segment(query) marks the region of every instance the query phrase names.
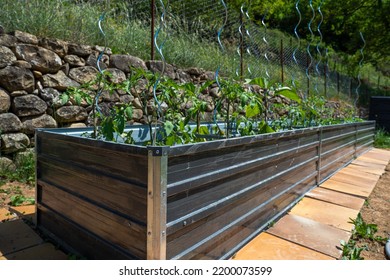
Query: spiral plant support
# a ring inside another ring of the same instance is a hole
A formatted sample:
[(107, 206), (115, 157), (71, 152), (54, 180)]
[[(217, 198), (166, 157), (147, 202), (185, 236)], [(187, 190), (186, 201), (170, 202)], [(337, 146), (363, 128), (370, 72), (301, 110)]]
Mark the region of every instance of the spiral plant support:
[(355, 109), (357, 108), (357, 104), (359, 99), (359, 91), (361, 84), (361, 75), (360, 70), (361, 70), (364, 58), (364, 49), (366, 45), (366, 42), (362, 33), (363, 32), (360, 32), (360, 36), (363, 43), (363, 45), (361, 49), (360, 50), (361, 58), (359, 62), (359, 67), (357, 79), (358, 81), (358, 85), (356, 88), (355, 92), (355, 96), (354, 105)]
[(268, 65), (270, 61), (270, 60), (267, 53), (269, 48), (269, 42), (267, 40), (267, 27), (265, 23), (265, 19), (267, 14), (267, 12), (266, 12), (263, 17), (261, 22), (264, 28), (264, 34), (262, 39), (266, 46), (264, 54), (264, 58), (266, 59), (265, 69), (265, 73), (268, 80), (270, 77), (268, 70)]
[(104, 39), (104, 46), (103, 50), (99, 53), (96, 64), (97, 64), (97, 67), (100, 74), (99, 84), (97, 92), (94, 99), (94, 106), (96, 111), (100, 114), (101, 114), (101, 110), (99, 104), (98, 105), (99, 100), (104, 88), (104, 83), (102, 86), (101, 83), (100, 83), (103, 77), (104, 72), (100, 65), (104, 54), (107, 48), (107, 40), (106, 35), (102, 27), (102, 22), (104, 21), (106, 13), (104, 12), (100, 17), (98, 21), (98, 28)]
[[(296, 55), (297, 52), (300, 48), (300, 37), (298, 33), (298, 28), (301, 22), (302, 18), (301, 12), (300, 12), (299, 8), (299, 4), (300, 0), (297, 0), (295, 4), (295, 8), (298, 14), (299, 18), (298, 22), (295, 27), (294, 29), (294, 33), (296, 37), (298, 42), (296, 48), (294, 49), (292, 57), (296, 65), (299, 66), (299, 64)], [(295, 80), (295, 75), (293, 70), (292, 79), (292, 85), (295, 87), (297, 87)]]
[[(242, 19), (238, 28), (238, 32), (241, 39), (237, 47), (236, 51), (240, 60), (240, 64), (239, 62), (240, 67), (242, 67), (241, 62), (243, 54), (242, 51), (244, 43), (244, 35), (242, 31), (242, 30), (244, 27), (244, 22)], [(241, 76), (240, 73), (239, 67), (237, 67), (235, 73), (236, 76), (239, 77)], [(243, 19), (243, 13), (244, 15), (243, 6), (245, 5), (242, 5), (240, 10), (241, 14), (241, 18)]]
[[(245, 32), (249, 40), (249, 44), (247, 44), (246, 49), (247, 54), (250, 56), (252, 56), (252, 54), (250, 48), (253, 42), (253, 39), (251, 34), (250, 33), (248, 27), (247, 29), (246, 27)], [(244, 15), (247, 21), (250, 22), (251, 20), (251, 19), (248, 13), (248, 8), (244, 13), (243, 7), (244, 9), (244, 5), (241, 6), (241, 11)], [(254, 76), (252, 74), (251, 66), (250, 63), (248, 63), (247, 68), (250, 77)]]
[[(319, 33), (320, 39), (317, 44), (316, 47), (316, 48), (318, 55), (318, 60), (316, 64), (315, 68), (317, 75), (318, 78), (322, 75), (321, 74), (319, 68), (319, 66), (322, 60), (322, 54), (320, 50), (320, 46), (322, 42), (323, 38), (323, 36), (320, 28), (324, 18), (321, 9), (322, 3), (323, 5), (323, 0), (322, 0), (319, 5), (317, 9), (317, 10), (320, 15), (320, 21), (317, 27), (317, 32)], [(318, 79), (315, 81), (315, 90), (317, 94), (319, 94), (318, 85)]]
[[(224, 21), (222, 25), (219, 29), (217, 35), (217, 40), (219, 45), (221, 49), (222, 55), (226, 54), (225, 53), (225, 49), (221, 41), (221, 35), (223, 30), (227, 23), (228, 17), (228, 9), (226, 3), (223, 1), (225, 0), (220, 0), (220, 1), (224, 8), (225, 12), (225, 16)], [(215, 79), (217, 84), (220, 91), (222, 91), (222, 89), (219, 78), (219, 74), (221, 67), (222, 62), (220, 61), (219, 65), (215, 73)], [(215, 106), (213, 113), (213, 119), (215, 124), (217, 124), (217, 119), (216, 117), (217, 113), (217, 109)]]
[(162, 76), (164, 75), (166, 66), (166, 60), (162, 51), (165, 43), (167, 39), (167, 37), (166, 37), (159, 46), (158, 42), (158, 38), (160, 33), (165, 25), (166, 7), (163, 2), (164, 1), (160, 0), (161, 8), (162, 10), (160, 18), (159, 26), (155, 33), (154, 38), (154, 44), (157, 51), (161, 58), (162, 64), (163, 62), (163, 67), (159, 76), (156, 80), (153, 87), (153, 97), (155, 102), (157, 106), (157, 118), (162, 120), (163, 122), (164, 118), (162, 110), (161, 105), (161, 104), (158, 99), (157, 96), (156, 92)]
[(310, 91), (310, 77), (309, 72), (311, 67), (313, 63), (313, 59), (312, 55), (310, 51), (310, 47), (314, 40), (314, 33), (311, 27), (312, 24), (315, 18), (315, 11), (312, 4), (312, 0), (310, 0), (309, 5), (312, 11), (312, 17), (309, 22), (308, 25), (308, 29), (311, 35), (311, 39), (307, 46), (308, 61), (306, 71), (306, 75), (308, 83), (307, 86), (307, 90), (306, 99), (309, 95)]

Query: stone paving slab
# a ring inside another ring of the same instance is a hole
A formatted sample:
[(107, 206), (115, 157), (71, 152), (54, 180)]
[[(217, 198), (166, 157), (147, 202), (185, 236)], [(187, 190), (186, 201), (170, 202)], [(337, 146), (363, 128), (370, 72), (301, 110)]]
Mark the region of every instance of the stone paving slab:
[(13, 214), (8, 211), (8, 209), (4, 208), (0, 208), (0, 222), (6, 221), (9, 220), (16, 218), (15, 217)]
[(68, 256), (61, 251), (56, 249), (53, 244), (48, 243), (44, 243), (15, 252), (7, 254), (3, 256), (0, 256), (0, 260), (67, 260)]
[(274, 235), (289, 241), (330, 256), (334, 258), (338, 258), (341, 256), (340, 243), (341, 240), (348, 241), (350, 237), (350, 233), (341, 229), (336, 228), (298, 215), (288, 214), (282, 218), (272, 227), (267, 230), (266, 232)]
[(333, 226), (333, 227), (347, 231), (351, 231), (354, 227), (353, 224), (349, 223), (349, 218), (355, 219), (359, 212), (359, 210), (353, 209), (314, 199), (308, 197), (304, 197), (290, 212), (291, 214), (298, 215), (326, 225)]
[(346, 207), (351, 209), (360, 210), (364, 204), (365, 200), (365, 199), (361, 198), (351, 195), (343, 193), (320, 187), (318, 187), (306, 194), (306, 197), (308, 197), (319, 200), (332, 203), (338, 205)]
[(4, 223), (0, 223), (0, 256), (15, 252), (34, 246), (38, 245), (43, 243), (43, 241), (34, 230), (29, 227), (23, 220), (19, 219), (18, 220), (10, 221)]
[(235, 255), (232, 259), (235, 260), (334, 260), (335, 258), (318, 252), (297, 244), (267, 233), (263, 232), (254, 239), (251, 243), (246, 246)]

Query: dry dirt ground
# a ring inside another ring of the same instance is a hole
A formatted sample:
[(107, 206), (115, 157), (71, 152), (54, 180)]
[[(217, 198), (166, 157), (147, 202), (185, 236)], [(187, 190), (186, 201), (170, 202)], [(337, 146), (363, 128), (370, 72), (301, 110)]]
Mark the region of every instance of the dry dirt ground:
[[(390, 237), (390, 213), (389, 215), (390, 207), (390, 163), (389, 163), (384, 174), (381, 177), (373, 191), (360, 212), (365, 223), (376, 224), (378, 229), (376, 236), (388, 238)], [(27, 198), (35, 198), (35, 190), (34, 186), (17, 182), (0, 183), (0, 209), (9, 207), (13, 196), (21, 195)], [(360, 254), (366, 260), (382, 260), (386, 259), (384, 251), (384, 247), (382, 243), (367, 240), (358, 240), (355, 246), (362, 247), (366, 245), (367, 249)]]
[[(390, 162), (387, 166), (386, 171), (381, 177), (374, 189), (361, 210), (361, 214), (364, 221), (369, 224), (377, 224), (378, 231), (375, 236), (380, 236), (386, 238), (390, 238)], [(386, 258), (384, 252), (384, 245), (378, 242), (366, 240), (359, 240), (356, 244), (356, 246), (361, 247), (367, 245), (367, 250), (362, 251), (361, 256), (366, 260), (385, 260)]]

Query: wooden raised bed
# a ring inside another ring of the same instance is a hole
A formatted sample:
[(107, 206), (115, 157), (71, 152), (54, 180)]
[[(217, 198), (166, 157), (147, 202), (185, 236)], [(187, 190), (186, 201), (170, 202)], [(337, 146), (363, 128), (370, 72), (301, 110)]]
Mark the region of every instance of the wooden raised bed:
[[(358, 123), (300, 129), (291, 131), (169, 147), (148, 147), (114, 143), (90, 139), (80, 136), (87, 129), (40, 129), (36, 134), (37, 170), (37, 227), (71, 250), (90, 259), (226, 259), (230, 257), (272, 222), (288, 211), (306, 192), (315, 187), (359, 155), (371, 148), (374, 136), (375, 122)], [(142, 129), (135, 127), (139, 134)]]

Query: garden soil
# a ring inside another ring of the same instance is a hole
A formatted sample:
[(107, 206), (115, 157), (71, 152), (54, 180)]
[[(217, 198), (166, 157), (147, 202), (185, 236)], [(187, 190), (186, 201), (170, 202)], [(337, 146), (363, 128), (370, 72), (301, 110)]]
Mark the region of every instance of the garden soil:
[[(390, 217), (389, 213), (390, 209), (390, 163), (389, 163), (384, 174), (383, 174), (369, 197), (360, 212), (365, 223), (376, 224), (378, 229), (377, 236), (388, 238), (390, 237)], [(34, 186), (17, 182), (0, 183), (0, 209), (9, 207), (13, 197), (17, 195), (21, 195), (27, 198), (35, 198), (35, 190)], [(366, 260), (384, 260), (386, 259), (384, 251), (384, 244), (379, 242), (362, 239), (356, 242), (356, 246), (361, 247), (367, 247), (360, 255)]]

